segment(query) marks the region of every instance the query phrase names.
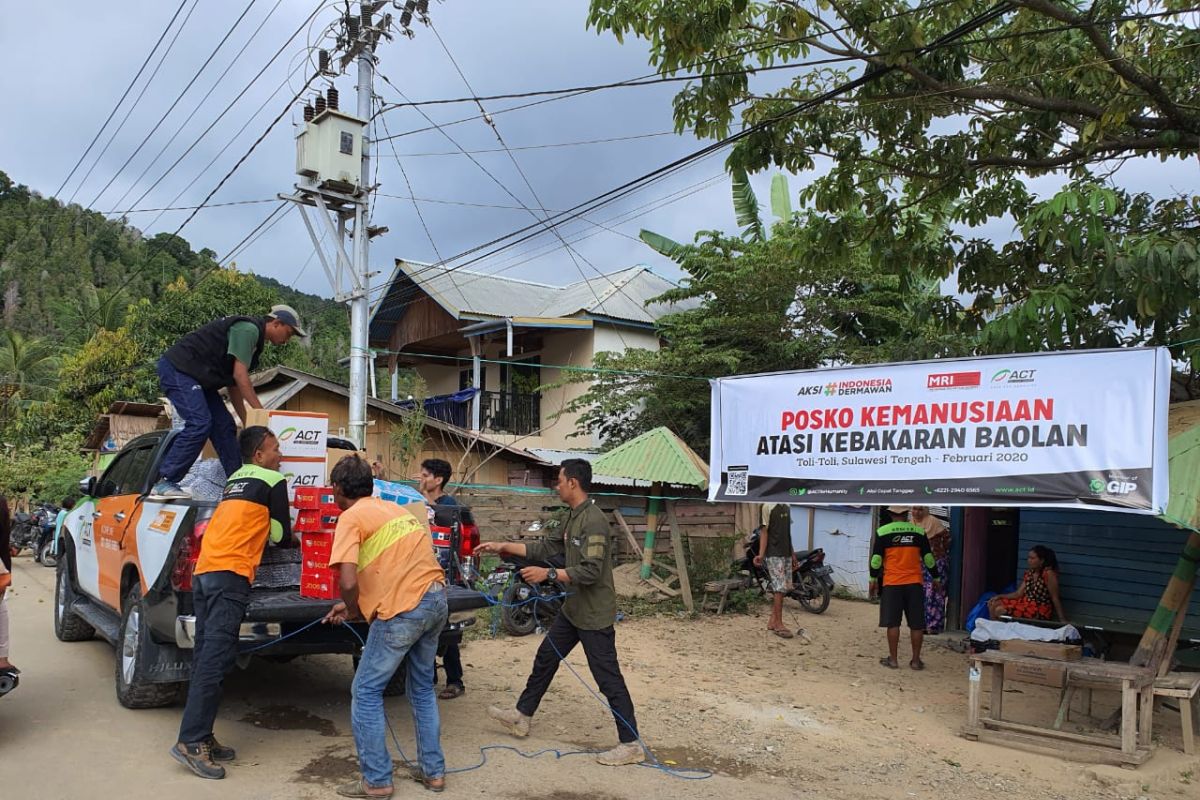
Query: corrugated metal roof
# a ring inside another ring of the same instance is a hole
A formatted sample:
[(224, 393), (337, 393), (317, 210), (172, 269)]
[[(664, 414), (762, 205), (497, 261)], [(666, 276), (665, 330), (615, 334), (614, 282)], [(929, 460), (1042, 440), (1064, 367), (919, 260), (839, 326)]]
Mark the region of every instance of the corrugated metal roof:
[[(582, 451), (562, 450), (546, 448), (527, 448), (528, 452), (549, 463), (556, 465), (569, 458), (580, 458), (592, 463), (602, 454), (596, 451)], [(650, 487), (652, 482), (594, 473), (592, 477), (594, 484), (621, 487)]]
[(575, 282), (566, 286), (555, 286), (461, 269), (450, 269), (414, 262), (398, 260), (387, 290), (372, 313), (372, 341), (386, 338), (388, 326), (399, 320), (408, 304), (421, 292), (428, 294), (455, 318), (562, 317), (590, 315), (650, 325), (665, 314), (694, 307), (696, 302), (645, 305), (649, 301), (677, 285), (641, 265)]
[(607, 474), (661, 483), (692, 486), (703, 488), (708, 484), (708, 465), (682, 440), (666, 427), (658, 427), (600, 456), (593, 464), (595, 471)]
[(1177, 525), (1180, 520), (1195, 529), (1200, 529), (1200, 400), (1170, 405), (1168, 415), (1168, 433), (1169, 495), (1165, 518)]

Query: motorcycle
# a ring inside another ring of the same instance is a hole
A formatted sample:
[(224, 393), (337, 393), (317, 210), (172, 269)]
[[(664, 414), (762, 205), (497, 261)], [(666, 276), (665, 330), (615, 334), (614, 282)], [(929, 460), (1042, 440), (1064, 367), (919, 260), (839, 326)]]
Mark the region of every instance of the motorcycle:
[[(523, 636), (549, 627), (561, 608), (566, 587), (558, 581), (545, 581), (534, 585), (521, 578), (520, 570), (527, 566), (549, 566), (559, 569), (565, 568), (565, 559), (554, 559), (544, 564), (517, 557), (509, 556), (490, 572), (485, 580), (486, 592), (502, 604), (500, 622), (506, 633), (515, 636)], [(543, 524), (538, 520), (526, 530), (532, 533), (543, 530)]]
[(10, 554), (16, 557), (24, 548), (33, 548), (33, 542), (39, 530), (31, 514), (23, 512), (13, 513), (10, 537)]
[(58, 509), (51, 507), (44, 507), (42, 514), (35, 513), (35, 518), (41, 526), (33, 545), (34, 560), (46, 567), (55, 568), (57, 563), (54, 538)]
[[(792, 590), (786, 595), (796, 600), (808, 611), (815, 614), (821, 614), (828, 608), (833, 588), (832, 569), (824, 564), (825, 554), (821, 547), (812, 550), (794, 551), (795, 565), (792, 575)], [(754, 565), (754, 557), (759, 551), (761, 529), (756, 529), (745, 543), (745, 557), (735, 564), (735, 568), (747, 572), (764, 594), (772, 594), (770, 577), (765, 566)]]

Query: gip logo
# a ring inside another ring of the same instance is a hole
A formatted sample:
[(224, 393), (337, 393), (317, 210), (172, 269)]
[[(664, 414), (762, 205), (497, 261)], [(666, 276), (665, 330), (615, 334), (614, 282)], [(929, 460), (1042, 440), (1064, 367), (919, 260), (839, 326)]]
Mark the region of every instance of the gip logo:
[(1094, 479), (1089, 482), (1089, 487), (1092, 492), (1097, 494), (1103, 492), (1105, 488), (1105, 482), (1098, 479)]

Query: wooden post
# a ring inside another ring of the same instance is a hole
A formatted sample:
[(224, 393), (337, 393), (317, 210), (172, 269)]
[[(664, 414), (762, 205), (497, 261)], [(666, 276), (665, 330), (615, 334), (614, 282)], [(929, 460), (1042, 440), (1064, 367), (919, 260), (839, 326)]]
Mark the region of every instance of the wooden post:
[(1004, 681), (1003, 665), (996, 664), (991, 666), (991, 697), (989, 713), (990, 718), (996, 720), (1002, 720)]
[(651, 497), (648, 502), (647, 521), (647, 527), (642, 555), (642, 566), (640, 575), (643, 580), (650, 578), (653, 560), (656, 530), (658, 518), (659, 502), (658, 497), (661, 493), (661, 483), (653, 482), (651, 488)]
[(680, 592), (684, 603), (689, 613), (694, 612), (694, 603), (691, 592), (689, 575), (687, 569), (681, 531), (678, 525), (673, 501), (667, 500), (667, 516), (680, 586)]
[(1200, 558), (1200, 532), (1192, 531), (1156, 609), (1130, 662), (1136, 666), (1150, 666), (1157, 671), (1169, 648), (1169, 635), (1177, 617), (1186, 613)]
[[(1170, 671), (1171, 665), (1183, 624), (1187, 615), (1187, 607), (1186, 602), (1184, 607), (1176, 614), (1161, 662), (1156, 673), (1157, 677), (1163, 677)], [(1192, 584), (1188, 591), (1189, 597), (1194, 587), (1196, 578), (1193, 578)]]
[(1120, 732), (1123, 754), (1133, 754), (1137, 748), (1137, 700), (1138, 694), (1134, 687), (1132, 680), (1127, 678), (1122, 681), (1122, 699)]
[(614, 517), (617, 522), (619, 527), (625, 535), (634, 555), (640, 558), (642, 557), (642, 551), (619, 509), (614, 509), (613, 512)]

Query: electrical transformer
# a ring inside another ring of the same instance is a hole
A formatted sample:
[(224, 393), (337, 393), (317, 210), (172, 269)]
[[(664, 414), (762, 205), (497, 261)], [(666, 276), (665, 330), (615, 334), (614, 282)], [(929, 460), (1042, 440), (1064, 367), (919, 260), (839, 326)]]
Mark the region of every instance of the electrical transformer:
[(366, 122), (335, 109), (326, 109), (315, 115), (312, 120), (308, 121), (296, 138), (297, 154), (297, 174), (313, 180), (317, 185), (338, 191), (354, 194), (361, 188), (361, 164), (363, 140)]

